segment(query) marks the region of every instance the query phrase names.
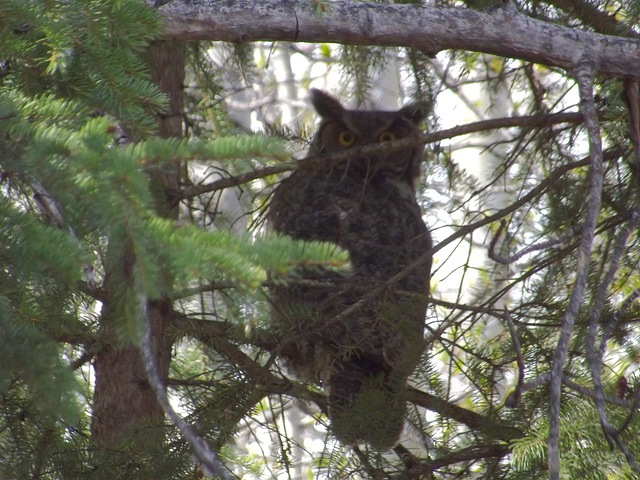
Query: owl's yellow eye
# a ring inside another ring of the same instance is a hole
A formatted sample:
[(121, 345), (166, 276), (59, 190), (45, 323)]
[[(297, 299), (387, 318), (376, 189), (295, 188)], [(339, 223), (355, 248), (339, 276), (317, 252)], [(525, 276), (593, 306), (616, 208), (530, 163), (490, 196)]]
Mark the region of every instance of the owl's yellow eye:
[(380, 133), (378, 137), (378, 142), (380, 143), (392, 141), (396, 139), (396, 137), (392, 132), (388, 131), (383, 131), (385, 132)]
[(355, 142), (356, 138), (355, 134), (350, 131), (346, 130), (344, 130), (339, 134), (338, 138), (340, 145), (345, 146), (343, 147), (348, 147), (352, 146)]

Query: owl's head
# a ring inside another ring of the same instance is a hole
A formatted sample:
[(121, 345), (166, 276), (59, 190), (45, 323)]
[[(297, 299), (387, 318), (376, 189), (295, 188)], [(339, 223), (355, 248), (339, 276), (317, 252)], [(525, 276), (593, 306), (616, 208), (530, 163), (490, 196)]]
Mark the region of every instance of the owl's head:
[[(325, 92), (315, 89), (310, 90), (312, 104), (322, 120), (311, 146), (312, 153), (317, 155), (334, 153), (367, 145), (383, 143), (406, 138), (417, 138), (422, 131), (420, 125), (429, 111), (426, 105), (418, 103), (408, 105), (397, 111), (359, 110), (349, 110), (343, 107), (339, 101)], [(415, 147), (405, 150), (354, 159), (343, 165), (352, 173), (372, 177), (381, 175), (405, 181), (412, 184), (419, 175), (424, 147)]]

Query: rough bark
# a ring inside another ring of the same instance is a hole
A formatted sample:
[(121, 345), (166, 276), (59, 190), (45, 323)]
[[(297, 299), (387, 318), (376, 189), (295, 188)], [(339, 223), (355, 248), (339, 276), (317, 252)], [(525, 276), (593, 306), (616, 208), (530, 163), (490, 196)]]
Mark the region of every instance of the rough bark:
[[(162, 92), (166, 93), (169, 101), (166, 112), (158, 116), (158, 133), (161, 138), (183, 137), (184, 102), (183, 95), (186, 55), (186, 50), (184, 42), (176, 41), (158, 41), (151, 45), (147, 57), (151, 71), (152, 79), (158, 86)], [(175, 196), (180, 184), (180, 166), (175, 162), (168, 162), (161, 171), (156, 169), (150, 172), (151, 178), (151, 187), (155, 197), (158, 215), (169, 218), (178, 218), (178, 209)]]
[[(138, 347), (133, 345), (118, 346), (113, 329), (118, 320), (113, 316), (122, 314), (117, 305), (121, 300), (113, 293), (105, 302), (101, 322), (103, 340), (107, 343), (96, 356), (94, 366), (96, 378), (92, 423), (92, 438), (96, 445), (103, 447), (112, 447), (131, 440), (136, 448), (148, 452), (162, 446), (164, 429), (158, 427), (164, 424), (164, 414), (148, 382)], [(185, 59), (185, 45), (181, 42), (157, 42), (150, 47), (147, 58), (151, 69), (152, 78), (167, 95), (169, 100), (167, 111), (158, 117), (160, 137), (182, 136), (183, 86)], [(167, 331), (172, 313), (172, 302), (166, 297), (150, 303), (148, 312), (151, 326), (151, 347), (160, 377), (167, 378), (171, 354), (172, 341)], [(177, 218), (177, 210), (172, 196), (179, 183), (179, 166), (172, 164), (162, 171), (150, 172), (152, 190), (154, 194), (158, 215), (170, 218)], [(116, 285), (107, 285), (107, 292), (123, 291)], [(163, 282), (166, 287), (172, 282), (168, 271)], [(112, 268), (118, 268), (117, 262)]]
[[(134, 346), (120, 346), (113, 340), (97, 354), (94, 361), (96, 380), (94, 395), (92, 423), (92, 439), (96, 445), (105, 448), (113, 448), (125, 443), (134, 446), (138, 452), (160, 446), (163, 439), (161, 429), (144, 427), (156, 427), (164, 423), (164, 415), (147, 380), (145, 369), (140, 357), (139, 349)], [(167, 313), (172, 307), (165, 300), (153, 304), (150, 313), (153, 335), (152, 345), (158, 367), (164, 376), (167, 376), (170, 358), (171, 342), (166, 334)], [(115, 320), (111, 314), (119, 310), (106, 305), (102, 317), (102, 335), (114, 338), (112, 327)]]
[(238, 43), (254, 41), (329, 42), (349, 44), (413, 47), (433, 55), (443, 50), (456, 49), (483, 52), (568, 69), (587, 62), (599, 73), (622, 77), (640, 77), (640, 41), (598, 34), (560, 26), (530, 18), (509, 6), (499, 7), (481, 11), (459, 8), (366, 3), (341, 0), (328, 2), (311, 2), (271, 0), (174, 0), (158, 9), (166, 21), (165, 38), (185, 40), (214, 40)]

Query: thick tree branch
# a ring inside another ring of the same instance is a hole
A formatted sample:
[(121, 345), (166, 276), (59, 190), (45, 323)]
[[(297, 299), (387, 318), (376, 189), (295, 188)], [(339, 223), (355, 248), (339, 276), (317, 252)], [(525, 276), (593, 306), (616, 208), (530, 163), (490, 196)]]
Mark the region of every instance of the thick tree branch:
[(616, 16), (605, 11), (600, 10), (597, 3), (584, 0), (547, 0), (548, 3), (571, 14), (574, 14), (581, 19), (583, 23), (589, 26), (598, 32), (613, 35), (625, 33), (625, 36), (639, 38), (640, 36), (634, 31), (629, 29), (624, 33), (624, 25), (617, 20)]
[(505, 406), (512, 408), (519, 402), (524, 384), (525, 368), (525, 362), (522, 353), (521, 345), (518, 337), (518, 333), (512, 320), (508, 308), (504, 307), (504, 319), (508, 326), (517, 358), (518, 372), (518, 381), (514, 392), (508, 396), (505, 402)]
[(489, 258), (498, 263), (505, 265), (511, 264), (516, 262), (526, 255), (533, 252), (543, 250), (547, 250), (558, 245), (566, 242), (576, 235), (580, 233), (580, 227), (579, 225), (564, 232), (557, 237), (547, 241), (535, 244), (525, 248), (513, 255), (507, 257), (503, 257), (494, 251), (500, 238), (506, 226), (506, 222), (502, 220), (499, 228), (491, 242), (488, 254)]
[(343, 0), (322, 3), (327, 8), (319, 15), (311, 1), (251, 0), (231, 0), (224, 2), (216, 0), (175, 0), (159, 8), (166, 22), (165, 39), (194, 40), (213, 40), (240, 43), (256, 41), (329, 42), (358, 45), (403, 46), (413, 47), (433, 55), (443, 50), (456, 49), (483, 52), (568, 69), (576, 67), (578, 61), (588, 55), (595, 72), (621, 77), (640, 77), (640, 42), (634, 39), (627, 39), (572, 29), (530, 18), (509, 7), (483, 11), (457, 8), (354, 2)]

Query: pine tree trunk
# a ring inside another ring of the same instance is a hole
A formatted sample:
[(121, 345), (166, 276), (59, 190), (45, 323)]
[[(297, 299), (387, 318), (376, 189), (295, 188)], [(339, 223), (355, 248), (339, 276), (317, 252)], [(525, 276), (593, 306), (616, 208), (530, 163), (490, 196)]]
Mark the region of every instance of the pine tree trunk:
[[(117, 448), (126, 445), (133, 448), (129, 453), (134, 464), (144, 463), (141, 458), (147, 459), (146, 471), (157, 469), (161, 463), (154, 458), (153, 451), (161, 454), (164, 441), (164, 429), (160, 428), (165, 422), (164, 415), (148, 382), (139, 350), (135, 345), (118, 345), (114, 331), (115, 315), (120, 315), (121, 309), (117, 305), (122, 301), (114, 295), (104, 305), (101, 318), (102, 339), (108, 344), (96, 355), (94, 363), (95, 385), (91, 431), (94, 444), (101, 449)], [(147, 58), (151, 69), (152, 78), (167, 95), (169, 99), (168, 111), (158, 116), (160, 137), (182, 137), (183, 85), (186, 52), (184, 42), (156, 42), (150, 47)], [(150, 302), (149, 310), (152, 332), (152, 349), (160, 376), (166, 379), (171, 358), (172, 339), (167, 332), (172, 309), (172, 302), (166, 298)], [(175, 193), (179, 183), (179, 164), (170, 164), (162, 171), (150, 172), (151, 184), (158, 214), (164, 217), (177, 218), (178, 211)], [(171, 285), (168, 271), (165, 279), (157, 279), (165, 285)], [(112, 292), (120, 289), (110, 287), (107, 280), (106, 290)], [(120, 465), (129, 472), (131, 466)], [(120, 268), (127, 268), (121, 261)]]
[[(139, 453), (160, 447), (163, 439), (162, 429), (156, 428), (164, 423), (164, 415), (147, 380), (145, 369), (136, 346), (119, 346), (113, 334), (114, 312), (119, 310), (105, 305), (101, 319), (103, 335), (113, 341), (96, 355), (94, 362), (96, 381), (93, 406), (92, 427), (92, 439), (97, 446), (104, 448), (116, 448), (126, 443)], [(168, 301), (152, 302), (149, 312), (152, 328), (152, 346), (155, 356), (156, 364), (161, 376), (167, 377), (172, 343), (166, 332), (167, 317), (172, 307)]]

